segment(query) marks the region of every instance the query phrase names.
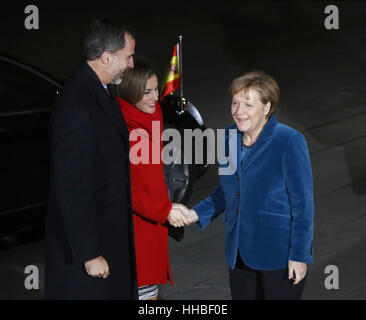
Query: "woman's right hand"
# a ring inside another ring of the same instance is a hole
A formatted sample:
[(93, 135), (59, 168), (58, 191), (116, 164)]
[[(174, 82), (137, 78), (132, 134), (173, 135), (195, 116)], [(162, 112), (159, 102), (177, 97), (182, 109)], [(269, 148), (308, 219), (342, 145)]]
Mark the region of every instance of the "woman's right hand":
[(184, 205), (182, 204), (177, 203), (173, 203), (173, 204), (172, 208), (180, 210), (185, 217), (186, 219), (186, 225), (190, 225), (190, 224), (198, 221), (199, 219), (199, 218), (197, 214), (194, 210), (190, 209)]
[(182, 210), (180, 210), (177, 208), (175, 208), (174, 205), (169, 213), (167, 220), (168, 220), (169, 224), (175, 227), (182, 227), (185, 225), (189, 225), (188, 220), (184, 214), (183, 215)]

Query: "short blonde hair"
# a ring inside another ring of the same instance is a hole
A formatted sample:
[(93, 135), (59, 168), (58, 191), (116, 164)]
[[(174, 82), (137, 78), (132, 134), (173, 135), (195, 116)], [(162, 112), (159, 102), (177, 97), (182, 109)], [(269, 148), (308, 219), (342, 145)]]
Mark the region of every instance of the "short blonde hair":
[(276, 81), (270, 76), (260, 71), (252, 71), (254, 72), (249, 72), (233, 80), (229, 88), (229, 92), (232, 96), (236, 94), (243, 89), (246, 92), (250, 88), (254, 89), (259, 93), (261, 101), (264, 104), (271, 103), (270, 111), (267, 116), (269, 118), (273, 114), (274, 114), (278, 106), (280, 95), (280, 90), (278, 85)]

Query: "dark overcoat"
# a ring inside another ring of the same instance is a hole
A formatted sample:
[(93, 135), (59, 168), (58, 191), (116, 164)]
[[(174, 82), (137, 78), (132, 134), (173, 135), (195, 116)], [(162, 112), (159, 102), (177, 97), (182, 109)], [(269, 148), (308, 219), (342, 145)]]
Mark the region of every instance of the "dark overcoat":
[[(131, 208), (131, 192), (129, 162), (129, 133), (118, 104), (115, 99), (108, 94), (96, 74), (87, 63), (83, 63), (69, 79), (60, 95), (56, 100), (51, 116), (49, 130), (51, 170), (49, 205), (46, 226), (45, 293), (46, 299), (137, 299), (137, 282), (132, 213)], [(108, 262), (111, 275), (107, 278), (94, 278), (86, 274), (84, 262), (102, 255)]]

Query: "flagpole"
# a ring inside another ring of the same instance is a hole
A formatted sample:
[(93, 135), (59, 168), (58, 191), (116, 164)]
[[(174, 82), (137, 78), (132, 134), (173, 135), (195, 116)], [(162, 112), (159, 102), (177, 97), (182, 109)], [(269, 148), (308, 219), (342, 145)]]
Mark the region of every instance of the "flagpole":
[(180, 84), (180, 89), (181, 107), (181, 111), (185, 110), (184, 109), (183, 100), (183, 77), (182, 60), (182, 35), (179, 35), (179, 59), (178, 57), (179, 66)]

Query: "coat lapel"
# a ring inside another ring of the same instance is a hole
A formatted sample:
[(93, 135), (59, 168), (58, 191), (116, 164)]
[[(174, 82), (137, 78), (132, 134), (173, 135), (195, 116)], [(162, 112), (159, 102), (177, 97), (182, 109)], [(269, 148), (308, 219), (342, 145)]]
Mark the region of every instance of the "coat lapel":
[(102, 92), (98, 92), (98, 97), (99, 105), (109, 118), (114, 126), (115, 126), (123, 138), (128, 140), (129, 138), (129, 133), (123, 117), (123, 115), (116, 100), (110, 96), (108, 94), (104, 88), (102, 86), (102, 89), (106, 92), (100, 91)]
[[(250, 148), (243, 164), (241, 167), (241, 172), (243, 172), (265, 149), (269, 142), (274, 129), (278, 122), (275, 115), (272, 115), (263, 129), (254, 145)], [(242, 135), (238, 134), (240, 142), (240, 149), (237, 150), (241, 150), (241, 136)], [(241, 160), (241, 154), (240, 156), (239, 160), (240, 158)]]
[(82, 72), (87, 75), (90, 80), (88, 83), (89, 88), (92, 92), (92, 94), (96, 95), (98, 100), (98, 104), (104, 112), (105, 112), (112, 123), (116, 128), (120, 134), (122, 138), (128, 141), (129, 139), (129, 133), (123, 117), (122, 113), (116, 100), (111, 96), (108, 93), (104, 88), (97, 75), (86, 62), (81, 65)]

